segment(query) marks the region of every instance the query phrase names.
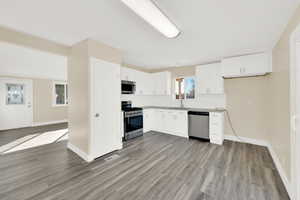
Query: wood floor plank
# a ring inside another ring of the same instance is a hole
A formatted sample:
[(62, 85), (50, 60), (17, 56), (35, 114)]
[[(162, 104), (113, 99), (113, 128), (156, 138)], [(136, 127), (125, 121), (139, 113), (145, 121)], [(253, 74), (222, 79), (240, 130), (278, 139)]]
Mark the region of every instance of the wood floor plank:
[[(228, 141), (225, 141), (223, 147), (198, 140), (187, 139), (156, 132), (149, 132), (142, 137), (126, 142), (123, 149), (89, 163), (85, 162), (72, 152), (67, 150), (65, 141), (60, 142), (0, 156), (0, 200), (65, 200), (69, 199), (74, 200), (168, 200), (247, 200), (288, 200), (289, 198), (268, 150), (264, 147)], [(111, 160), (104, 159), (113, 154), (119, 155)]]

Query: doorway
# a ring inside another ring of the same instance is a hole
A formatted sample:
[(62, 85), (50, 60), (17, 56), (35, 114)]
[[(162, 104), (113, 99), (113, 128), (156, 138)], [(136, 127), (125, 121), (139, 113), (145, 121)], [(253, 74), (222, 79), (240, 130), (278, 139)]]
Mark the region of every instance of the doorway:
[(300, 199), (300, 119), (300, 77), (300, 26), (298, 26), (291, 36), (290, 41), (290, 117), (291, 121), (290, 123), (291, 153), (291, 183), (290, 183), (292, 194), (293, 195), (292, 199), (296, 200)]
[(13, 129), (32, 126), (33, 121), (32, 92), (32, 80), (24, 79), (0, 78), (0, 130), (4, 130)]

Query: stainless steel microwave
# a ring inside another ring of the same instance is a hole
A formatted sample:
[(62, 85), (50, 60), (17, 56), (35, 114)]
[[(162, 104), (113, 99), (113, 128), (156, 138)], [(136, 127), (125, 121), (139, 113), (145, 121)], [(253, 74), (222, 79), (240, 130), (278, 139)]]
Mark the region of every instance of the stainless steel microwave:
[(121, 88), (122, 94), (134, 94), (136, 90), (136, 83), (132, 81), (128, 81), (122, 80), (121, 83)]

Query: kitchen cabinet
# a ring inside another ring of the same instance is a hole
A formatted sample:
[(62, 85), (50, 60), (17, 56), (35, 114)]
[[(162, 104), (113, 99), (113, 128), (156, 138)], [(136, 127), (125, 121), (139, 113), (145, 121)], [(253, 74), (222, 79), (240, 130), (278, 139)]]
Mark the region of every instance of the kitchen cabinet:
[(167, 123), (168, 124), (170, 124), (170, 129), (168, 130), (171, 135), (171, 133), (174, 135), (184, 137), (188, 137), (188, 118), (187, 111), (173, 111), (173, 113), (169, 116), (171, 116), (170, 119)]
[(196, 69), (196, 75), (198, 90), (198, 94), (224, 94), (224, 80), (222, 76), (222, 68), (221, 63), (216, 63), (212, 64), (197, 66)]
[(151, 75), (151, 77), (152, 85), (151, 83), (152, 89), (152, 94), (155, 95), (171, 95), (171, 73), (169, 72), (160, 72), (156, 73), (152, 73)]
[(133, 79), (133, 73), (134, 73), (130, 68), (122, 67), (121, 68), (121, 80), (125, 80), (128, 81)]
[(229, 58), (222, 60), (222, 75), (224, 78), (245, 77), (251, 76), (264, 75), (272, 72), (272, 68), (271, 55), (267, 53), (260, 53), (262, 54), (257, 54), (244, 56)]
[(209, 126), (210, 142), (216, 144), (222, 145), (224, 140), (224, 112), (210, 112), (209, 115)]
[(152, 130), (152, 126), (153, 127), (155, 123), (154, 122), (155, 118), (154, 117), (154, 110), (152, 109), (144, 109), (143, 112), (143, 130), (144, 128), (143, 132), (147, 132)]
[[(144, 132), (153, 131), (161, 132), (177, 136), (188, 138), (188, 114), (187, 110), (180, 110), (151, 108), (143, 109), (144, 117)], [(222, 145), (224, 140), (224, 112), (209, 112), (209, 134), (210, 142), (215, 144)]]
[(135, 78), (132, 80), (136, 82), (136, 90), (135, 94), (138, 95), (146, 95), (150, 92), (146, 89), (148, 88), (148, 83), (147, 85), (148, 78), (146, 74), (147, 73), (141, 72), (137, 72)]
[(164, 72), (152, 73), (148, 73), (128, 68), (122, 66), (121, 71), (121, 78), (122, 80), (133, 81), (136, 83), (136, 90), (135, 95), (171, 95), (171, 73), (166, 71)]
[(182, 137), (188, 137), (188, 122), (187, 111), (174, 110), (164, 109), (144, 109), (144, 126), (145, 124), (144, 132), (147, 132), (151, 130), (161, 132)]

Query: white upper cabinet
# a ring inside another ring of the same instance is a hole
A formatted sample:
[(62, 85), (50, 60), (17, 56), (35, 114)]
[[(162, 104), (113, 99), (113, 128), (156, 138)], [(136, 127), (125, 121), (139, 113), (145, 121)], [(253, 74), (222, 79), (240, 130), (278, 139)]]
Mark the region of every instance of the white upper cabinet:
[(212, 64), (202, 65), (196, 67), (196, 75), (197, 79), (198, 93), (201, 94), (223, 94), (224, 92), (224, 80), (222, 76), (222, 68), (221, 63), (214, 63)]
[(257, 54), (244, 56), (229, 58), (222, 60), (222, 76), (225, 78), (244, 77), (251, 76), (264, 75), (268, 73), (272, 72), (272, 68), (271, 55), (267, 53), (260, 53), (262, 54)]
[(121, 67), (121, 80), (126, 80), (127, 81), (133, 78), (132, 77), (131, 69), (125, 67)]
[(148, 73), (128, 68), (122, 66), (121, 71), (121, 79), (124, 80), (132, 81), (136, 82), (136, 91), (135, 95), (171, 95), (171, 73), (166, 71), (164, 72), (152, 73)]
[(151, 75), (152, 84), (153, 93), (151, 94), (156, 95), (171, 95), (171, 73), (166, 71), (167, 72), (163, 72), (153, 73)]

